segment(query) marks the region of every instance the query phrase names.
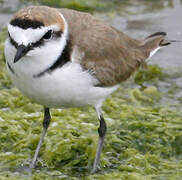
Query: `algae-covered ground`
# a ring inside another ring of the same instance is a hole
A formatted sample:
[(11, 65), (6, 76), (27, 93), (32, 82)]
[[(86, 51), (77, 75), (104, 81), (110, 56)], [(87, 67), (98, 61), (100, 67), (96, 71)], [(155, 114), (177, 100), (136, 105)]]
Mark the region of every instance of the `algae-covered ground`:
[(150, 65), (148, 70), (141, 70), (126, 82), (121, 84), (120, 88), (110, 97), (105, 102), (103, 108), (103, 113), (108, 126), (108, 130), (101, 158), (100, 169), (97, 174), (89, 174), (91, 169), (96, 151), (98, 135), (97, 131), (98, 125), (98, 121), (94, 109), (90, 107), (86, 108), (62, 109), (51, 109), (52, 122), (48, 130), (43, 146), (42, 146), (37, 168), (31, 172), (26, 168), (31, 160), (38, 142), (42, 128), (42, 117), (43, 119), (42, 107), (34, 103), (22, 95), (12, 84), (6, 70), (3, 52), (4, 40), (7, 34), (5, 29), (0, 34), (0, 180), (96, 180), (182, 180), (182, 174), (182, 95), (181, 90), (182, 68), (164, 69), (155, 65)]

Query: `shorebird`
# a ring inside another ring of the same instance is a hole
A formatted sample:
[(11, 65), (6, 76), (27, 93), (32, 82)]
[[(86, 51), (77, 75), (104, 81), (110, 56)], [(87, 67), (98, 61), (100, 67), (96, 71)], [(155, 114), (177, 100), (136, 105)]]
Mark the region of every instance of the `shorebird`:
[(127, 79), (140, 67), (146, 67), (146, 59), (149, 59), (156, 51), (162, 47), (170, 44), (170, 41), (165, 39), (166, 32), (158, 32), (151, 35), (142, 40), (137, 40), (130, 37), (122, 32), (102, 21), (87, 13), (77, 11), (68, 9), (58, 9), (45, 6), (30, 6), (18, 11), (11, 20), (8, 25), (8, 37), (5, 43), (5, 54), (7, 69), (15, 86), (26, 96), (38, 103), (44, 106), (44, 110), (43, 131), (32, 161), (29, 167), (34, 169), (40, 149), (42, 143), (51, 120), (49, 108), (66, 108), (88, 106), (92, 106), (95, 108), (100, 125), (98, 129), (99, 138), (97, 150), (92, 169), (93, 174), (97, 170), (107, 127), (101, 110), (102, 104), (108, 96), (116, 90), (121, 82)]

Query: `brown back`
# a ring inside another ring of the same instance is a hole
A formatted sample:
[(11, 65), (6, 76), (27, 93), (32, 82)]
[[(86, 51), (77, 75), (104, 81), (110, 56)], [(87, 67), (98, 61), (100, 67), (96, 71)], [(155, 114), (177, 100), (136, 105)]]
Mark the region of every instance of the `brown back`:
[(145, 61), (149, 56), (151, 51), (158, 47), (160, 42), (164, 37), (160, 35), (158, 39), (158, 35), (153, 37), (149, 37), (143, 41), (136, 40), (130, 37), (116, 29), (97, 19), (88, 13), (84, 13), (72, 10), (64, 9), (60, 9), (60, 11), (64, 16), (68, 22), (69, 28), (70, 37), (72, 45), (76, 45), (84, 54), (81, 64), (85, 70), (89, 70), (93, 72), (96, 78), (100, 81), (100, 85), (106, 87), (115, 85), (125, 80), (136, 70), (141, 66), (147, 66)]

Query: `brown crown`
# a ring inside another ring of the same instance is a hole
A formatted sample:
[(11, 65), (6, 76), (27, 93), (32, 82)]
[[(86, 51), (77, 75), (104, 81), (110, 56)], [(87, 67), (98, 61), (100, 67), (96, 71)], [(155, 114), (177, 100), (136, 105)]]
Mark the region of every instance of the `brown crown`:
[(60, 15), (59, 11), (54, 8), (49, 7), (45, 6), (32, 6), (22, 9), (16, 13), (10, 23), (11, 24), (15, 26), (19, 26), (24, 29), (26, 29), (30, 27), (34, 28), (38, 28), (42, 26), (46, 26), (55, 25), (55, 24), (59, 26), (61, 31), (64, 32), (65, 26), (64, 20), (63, 19)]

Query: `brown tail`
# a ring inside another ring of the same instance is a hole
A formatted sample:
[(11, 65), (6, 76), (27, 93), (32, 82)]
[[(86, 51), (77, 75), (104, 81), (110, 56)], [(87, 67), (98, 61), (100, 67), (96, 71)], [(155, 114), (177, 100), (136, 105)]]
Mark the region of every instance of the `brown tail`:
[(171, 44), (171, 41), (165, 39), (165, 38), (167, 34), (164, 32), (157, 32), (145, 38), (144, 43), (144, 47), (147, 49), (151, 49), (151, 51), (159, 47), (167, 46), (167, 45)]
[(178, 40), (168, 40), (164, 39), (167, 34), (166, 32), (157, 32), (145, 38), (145, 41), (151, 39), (158, 39), (155, 41), (159, 40), (159, 46), (166, 46), (172, 43), (173, 42), (182, 42)]

